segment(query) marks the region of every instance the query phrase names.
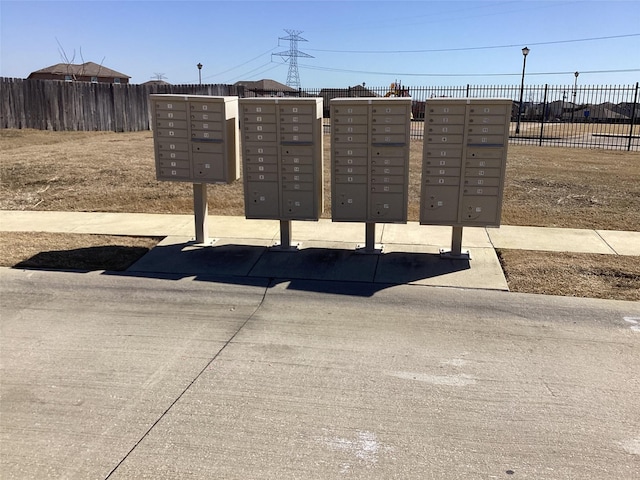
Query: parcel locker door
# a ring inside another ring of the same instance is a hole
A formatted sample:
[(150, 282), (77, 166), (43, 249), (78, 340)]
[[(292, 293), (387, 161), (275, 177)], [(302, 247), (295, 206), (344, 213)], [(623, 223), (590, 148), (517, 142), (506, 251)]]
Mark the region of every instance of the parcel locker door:
[(458, 223), (459, 186), (435, 186), (423, 187), (420, 217), (420, 224), (453, 224)]
[(499, 225), (500, 219), (499, 204), (498, 197), (492, 196), (464, 196), (462, 202), (462, 220), (466, 223), (476, 223), (484, 225)]
[(401, 223), (406, 222), (406, 211), (404, 203), (405, 197), (403, 193), (384, 193), (370, 193), (369, 217), (372, 221), (391, 222), (397, 222)]
[(290, 220), (304, 220), (318, 216), (317, 215), (313, 193), (309, 191), (291, 190), (283, 188), (282, 195), (282, 218)]
[(246, 190), (245, 199), (245, 217), (251, 219), (270, 219), (279, 218), (279, 195), (278, 182), (247, 182), (245, 186)]
[(347, 184), (339, 183), (334, 185), (334, 194), (332, 198), (332, 219), (335, 221), (362, 221), (367, 218), (367, 183), (355, 184)]
[(227, 181), (226, 175), (224, 174), (225, 170), (224, 157), (222, 154), (215, 156), (209, 156), (204, 160), (199, 160), (198, 156), (194, 154), (193, 173), (194, 181), (198, 183), (226, 183)]

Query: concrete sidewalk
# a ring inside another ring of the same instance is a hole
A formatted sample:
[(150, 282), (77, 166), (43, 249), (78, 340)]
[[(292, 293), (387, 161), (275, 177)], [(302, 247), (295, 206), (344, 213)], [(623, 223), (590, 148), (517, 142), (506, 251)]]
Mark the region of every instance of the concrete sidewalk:
[(243, 217), (209, 216), (208, 223), (210, 242), (204, 245), (194, 245), (195, 223), (193, 215), (27, 211), (0, 211), (0, 231), (50, 232), (165, 237), (153, 250), (130, 268), (130, 272), (176, 274), (187, 276), (211, 274), (223, 276), (371, 282), (385, 284), (416, 284), (470, 288), (509, 290), (495, 251), (496, 248), (640, 256), (640, 232), (633, 232), (506, 226), (498, 228), (464, 227), (462, 247), (470, 252), (471, 260), (452, 260), (439, 257), (439, 249), (451, 247), (452, 228), (445, 226), (422, 226), (417, 223), (376, 225), (376, 244), (383, 246), (383, 255), (361, 255), (355, 248), (365, 243), (365, 223), (335, 223), (328, 219), (322, 219), (317, 222), (292, 222), (292, 242), (300, 244), (296, 253), (279, 251), (271, 247), (280, 240), (280, 223), (274, 220), (248, 220)]

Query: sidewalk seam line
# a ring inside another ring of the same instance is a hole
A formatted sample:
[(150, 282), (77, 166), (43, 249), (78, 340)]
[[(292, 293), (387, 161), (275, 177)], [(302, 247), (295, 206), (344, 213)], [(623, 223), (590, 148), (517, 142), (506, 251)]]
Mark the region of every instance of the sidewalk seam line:
[(615, 255), (620, 255), (602, 236), (598, 230), (594, 229), (594, 231), (599, 238), (603, 241), (608, 248), (610, 248)]
[(132, 447), (115, 466), (106, 476), (104, 480), (108, 480), (151, 432), (155, 427), (168, 413), (174, 406), (186, 393), (227, 347), (254, 316), (263, 305), (269, 290), (273, 284), (274, 279), (269, 279), (269, 282), (265, 288), (260, 302), (255, 309), (224, 344), (197, 374), (192, 380), (174, 400), (153, 423)]
[(490, 244), (493, 249), (496, 250), (497, 248), (495, 245), (490, 233), (487, 227), (484, 227), (484, 230), (486, 234)]

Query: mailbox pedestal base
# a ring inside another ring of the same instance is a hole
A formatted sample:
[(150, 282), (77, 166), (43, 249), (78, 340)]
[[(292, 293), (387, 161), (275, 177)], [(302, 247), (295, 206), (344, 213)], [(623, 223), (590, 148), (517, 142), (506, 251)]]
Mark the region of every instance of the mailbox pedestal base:
[(278, 251), (289, 252), (294, 252), (298, 251), (300, 244), (299, 242), (291, 243), (292, 231), (291, 221), (287, 220), (280, 220), (280, 242), (276, 244), (271, 248)]
[(462, 250), (462, 241), (463, 227), (453, 227), (452, 236), (452, 242), (450, 250), (444, 249), (440, 249), (440, 256), (443, 258), (455, 259), (470, 260), (471, 258), (470, 254), (468, 250)]
[(383, 250), (383, 245), (375, 243), (375, 223), (366, 223), (366, 241), (365, 245), (359, 244), (356, 247), (356, 253), (365, 254), (381, 254)]
[(200, 244), (209, 244), (208, 233), (208, 213), (207, 190), (207, 184), (198, 184), (194, 183), (193, 186), (194, 213), (195, 223), (195, 243)]

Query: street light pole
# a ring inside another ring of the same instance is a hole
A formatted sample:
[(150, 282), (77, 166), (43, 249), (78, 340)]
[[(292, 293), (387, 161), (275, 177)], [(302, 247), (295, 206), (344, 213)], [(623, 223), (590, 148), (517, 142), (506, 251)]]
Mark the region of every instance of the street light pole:
[(197, 65), (199, 76), (199, 85), (202, 85), (201, 75), (201, 71), (203, 66), (201, 63), (198, 63)]
[(523, 65), (520, 95), (519, 110), (518, 115), (517, 124), (515, 132), (516, 134), (520, 134), (520, 126), (522, 111), (523, 100), (524, 80), (525, 76), (526, 60), (527, 56), (530, 51), (527, 47), (522, 48), (523, 60)]
[(576, 106), (577, 86), (577, 84), (579, 73), (577, 70), (574, 74), (575, 75), (575, 79), (573, 95), (573, 105), (571, 119), (572, 124), (574, 120), (574, 115)]

